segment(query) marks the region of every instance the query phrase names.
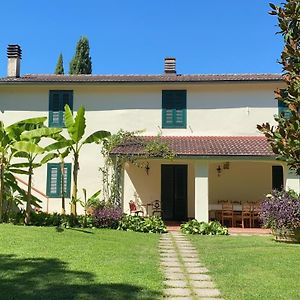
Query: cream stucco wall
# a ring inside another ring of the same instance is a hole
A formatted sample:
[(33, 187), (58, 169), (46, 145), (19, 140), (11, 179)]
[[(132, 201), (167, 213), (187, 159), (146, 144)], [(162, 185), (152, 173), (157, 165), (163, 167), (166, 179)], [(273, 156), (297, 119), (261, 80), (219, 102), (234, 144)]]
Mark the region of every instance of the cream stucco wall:
[[(88, 85), (84, 84), (60, 85), (14, 85), (6, 86), (0, 85), (0, 118), (7, 125), (25, 118), (48, 115), (49, 90), (74, 90), (74, 112), (82, 104), (86, 107), (87, 126), (86, 130), (88, 134), (96, 130), (108, 130), (114, 133), (121, 129), (132, 131), (137, 130), (143, 130), (146, 135), (230, 135), (258, 135), (256, 124), (268, 121), (273, 123), (273, 116), (277, 111), (277, 106), (274, 100), (273, 91), (281, 83), (237, 83), (165, 84)], [(124, 208), (128, 209), (128, 202), (136, 191), (144, 203), (160, 198), (160, 161), (150, 161), (150, 175), (148, 177), (142, 169), (132, 170), (131, 165), (125, 174), (124, 183)], [(162, 89), (187, 89), (187, 129), (161, 129), (161, 93)], [(88, 194), (92, 194), (101, 187), (101, 177), (98, 169), (102, 163), (99, 146), (87, 145), (83, 150), (80, 160), (79, 183), (79, 196), (82, 196), (82, 187), (87, 188)], [(213, 185), (220, 186), (220, 190), (211, 190), (211, 183), (209, 192), (213, 201), (217, 201), (222, 190), (228, 189), (227, 180), (239, 178), (239, 173), (244, 174), (246, 165), (252, 175), (255, 171), (251, 166), (246, 164), (243, 168), (232, 163), (232, 174), (216, 178), (212, 177)], [(195, 186), (194, 161), (187, 160), (189, 176), (188, 195), (188, 216), (193, 217), (195, 209)], [(35, 170), (34, 186), (46, 194), (46, 167)], [(236, 197), (248, 199), (250, 197), (242, 192), (249, 186), (244, 181), (240, 187), (234, 186), (236, 192), (229, 195), (232, 199)], [(49, 211), (60, 211), (61, 204), (59, 199), (49, 199)], [(262, 182), (264, 178), (262, 174), (266, 175), (266, 185), (268, 184), (267, 171), (261, 166), (262, 172), (260, 176)], [(258, 184), (257, 196), (265, 188), (260, 186), (257, 179), (253, 178), (254, 182)], [(211, 164), (209, 172), (214, 168)], [(70, 157), (66, 162), (72, 162)]]

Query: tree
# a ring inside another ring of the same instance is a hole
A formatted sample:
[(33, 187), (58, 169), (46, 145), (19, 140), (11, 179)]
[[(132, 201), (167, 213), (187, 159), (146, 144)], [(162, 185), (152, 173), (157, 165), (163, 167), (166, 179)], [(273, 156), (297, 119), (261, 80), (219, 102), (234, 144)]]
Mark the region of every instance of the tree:
[(60, 53), (57, 63), (55, 70), (55, 74), (59, 75), (63, 75), (64, 74), (63, 59), (62, 53)]
[(277, 16), (281, 35), (283, 36), (285, 45), (281, 55), (281, 62), (283, 69), (283, 79), (286, 84), (286, 88), (275, 90), (275, 98), (287, 107), (288, 113), (279, 113), (279, 115), (275, 116), (276, 126), (271, 126), (268, 122), (256, 126), (266, 137), (270, 143), (274, 153), (277, 155), (277, 158), (286, 162), (290, 169), (295, 171), (300, 176), (300, 87), (300, 4), (299, 0), (287, 0), (281, 7), (270, 4), (272, 10), (269, 14)]
[(57, 150), (65, 148), (72, 153), (73, 157), (74, 166), (73, 167), (73, 181), (71, 201), (71, 210), (72, 214), (77, 215), (76, 204), (78, 199), (77, 195), (78, 187), (79, 156), (84, 144), (96, 143), (98, 144), (106, 137), (110, 136), (110, 132), (106, 131), (97, 131), (89, 135), (87, 138), (83, 139), (84, 134), (86, 125), (85, 110), (83, 106), (80, 106), (78, 110), (75, 119), (70, 108), (67, 104), (65, 107), (65, 124), (67, 131), (69, 135), (69, 139), (67, 139), (61, 135), (56, 135), (57, 142), (54, 143), (46, 147), (45, 150), (50, 151)]
[(54, 153), (49, 153), (45, 156), (38, 162), (36, 161), (40, 159), (40, 156), (46, 152), (44, 148), (39, 145), (41, 139), (45, 137), (48, 138), (58, 134), (63, 130), (60, 128), (49, 128), (44, 126), (43, 123), (48, 118), (44, 117), (30, 119), (30, 123), (19, 122), (10, 127), (11, 131), (18, 135), (16, 135), (16, 141), (11, 145), (16, 151), (13, 156), (25, 160), (24, 162), (16, 163), (11, 165), (11, 167), (25, 169), (25, 171), (28, 175), (26, 211), (25, 214), (25, 224), (30, 224), (30, 216), (32, 200), (32, 182), (33, 170), (41, 166), (46, 163), (50, 160), (54, 158)]
[(69, 73), (72, 74), (91, 74), (92, 72), (92, 65), (91, 58), (89, 53), (90, 49), (89, 44), (87, 37), (81, 37), (78, 42), (76, 47), (76, 51), (75, 54), (70, 63), (70, 69)]

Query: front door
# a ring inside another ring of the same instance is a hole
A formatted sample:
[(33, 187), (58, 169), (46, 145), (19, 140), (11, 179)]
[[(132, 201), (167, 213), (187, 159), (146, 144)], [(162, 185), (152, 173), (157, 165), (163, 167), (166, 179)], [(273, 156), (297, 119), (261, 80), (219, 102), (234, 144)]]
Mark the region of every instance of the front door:
[(187, 165), (161, 165), (161, 194), (162, 216), (164, 220), (183, 221), (187, 219)]

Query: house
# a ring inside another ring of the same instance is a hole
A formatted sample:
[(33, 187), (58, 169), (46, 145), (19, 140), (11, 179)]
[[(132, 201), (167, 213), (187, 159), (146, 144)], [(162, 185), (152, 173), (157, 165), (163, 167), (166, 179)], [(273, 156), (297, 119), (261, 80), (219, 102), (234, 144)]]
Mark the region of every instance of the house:
[[(285, 86), (279, 74), (233, 74), (187, 75), (176, 73), (176, 60), (172, 58), (165, 58), (164, 73), (160, 75), (45, 75), (40, 74), (20, 75), (21, 48), (12, 44), (8, 48), (8, 76), (0, 79), (0, 118), (8, 125), (24, 118), (40, 116), (49, 116), (49, 126), (63, 126), (63, 106), (67, 102), (75, 113), (81, 104), (86, 107), (87, 133), (99, 130), (107, 130), (115, 134), (121, 128), (127, 131), (144, 130), (143, 136), (160, 136), (177, 155), (174, 160), (151, 159), (147, 161), (147, 168), (140, 168), (129, 163), (124, 164), (122, 198), (124, 211), (128, 213), (130, 200), (134, 199), (145, 205), (159, 199), (163, 209), (163, 217), (168, 220), (180, 220), (191, 218), (207, 221), (211, 210), (222, 200), (241, 201), (257, 201), (274, 188), (292, 188), (299, 192), (299, 178), (288, 170), (284, 163), (276, 160), (266, 140), (256, 129), (256, 125), (267, 121), (274, 125), (273, 116), (284, 108), (275, 103), (273, 90)], [(43, 210), (52, 211), (60, 211), (59, 162), (53, 161), (44, 168), (36, 169), (33, 185), (37, 192), (44, 195)], [(100, 148), (96, 145), (87, 146), (82, 154), (79, 175), (79, 194), (83, 187), (91, 194), (101, 187), (101, 177), (98, 169), (101, 165)], [(128, 144), (114, 150), (114, 154), (139, 153), (138, 145)], [(69, 158), (66, 169), (68, 195), (70, 195), (72, 162)]]

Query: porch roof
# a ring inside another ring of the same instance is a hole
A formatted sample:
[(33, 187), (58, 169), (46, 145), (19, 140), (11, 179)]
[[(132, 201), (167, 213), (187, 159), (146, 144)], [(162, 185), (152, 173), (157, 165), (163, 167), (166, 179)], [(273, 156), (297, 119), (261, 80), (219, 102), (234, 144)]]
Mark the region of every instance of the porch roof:
[[(162, 136), (160, 138), (162, 142), (167, 144), (172, 151), (178, 156), (211, 156), (215, 157), (222, 156), (232, 156), (255, 157), (270, 157), (275, 158), (275, 156), (265, 137), (261, 136)], [(117, 147), (110, 153), (113, 155), (126, 155), (124, 154), (140, 155), (144, 154), (144, 148), (145, 142), (150, 141), (156, 138), (155, 136), (143, 136), (137, 141), (128, 141)]]

